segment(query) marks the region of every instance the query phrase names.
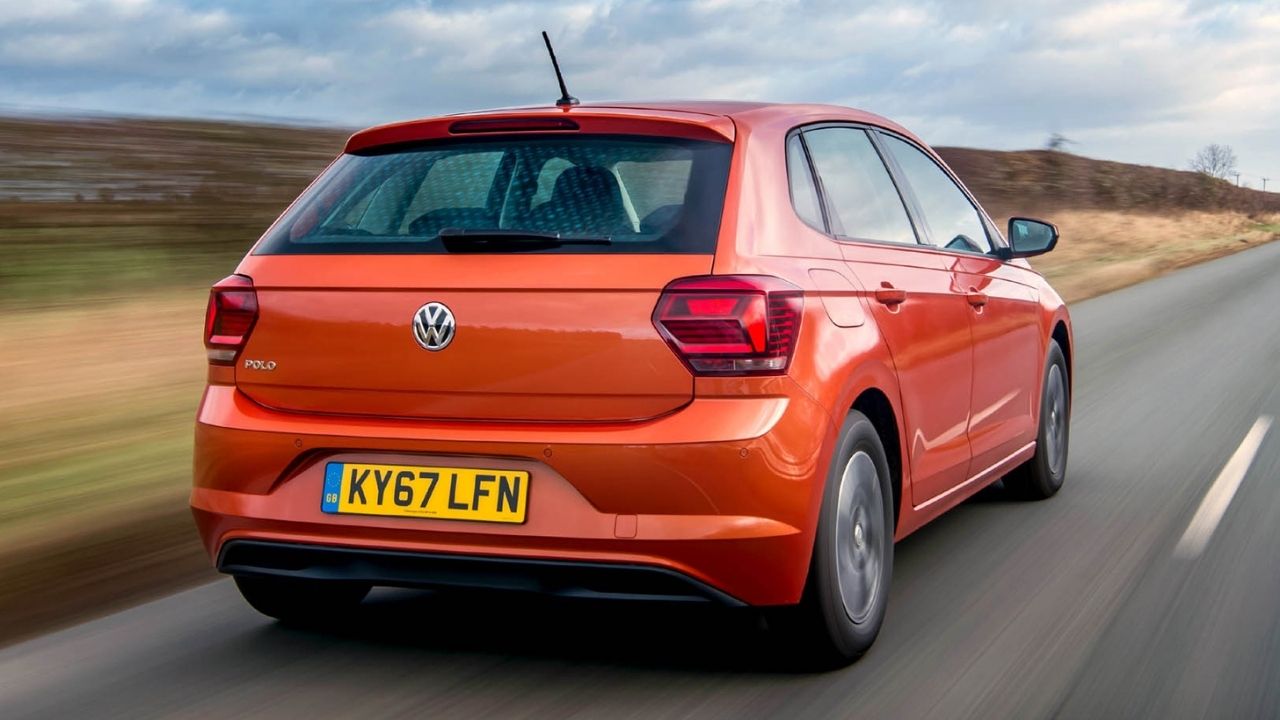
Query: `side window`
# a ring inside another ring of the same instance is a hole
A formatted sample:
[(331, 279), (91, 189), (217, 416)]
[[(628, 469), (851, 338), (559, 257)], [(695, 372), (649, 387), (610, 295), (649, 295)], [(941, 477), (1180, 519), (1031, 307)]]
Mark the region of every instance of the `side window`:
[(786, 142), (786, 155), (788, 178), (791, 200), (797, 214), (805, 223), (822, 232), (826, 232), (820, 206), (820, 202), (813, 176), (799, 134), (794, 134)]
[(829, 127), (804, 132), (816, 172), (827, 197), (832, 232), (839, 237), (916, 244), (917, 240), (904, 204), (883, 162), (864, 130), (846, 127)]
[(947, 249), (983, 253), (991, 252), (992, 246), (979, 213), (962, 190), (932, 158), (911, 144), (893, 136), (884, 135), (885, 144), (901, 169), (920, 205), (930, 232), (932, 242)]

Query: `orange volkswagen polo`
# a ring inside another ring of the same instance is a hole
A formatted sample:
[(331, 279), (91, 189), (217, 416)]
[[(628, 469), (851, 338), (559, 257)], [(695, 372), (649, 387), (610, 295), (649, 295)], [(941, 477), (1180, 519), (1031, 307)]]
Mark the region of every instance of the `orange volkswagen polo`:
[(1015, 217), (1003, 235), (937, 154), (902, 127), (872, 114), (833, 106), (686, 102), (533, 108), (426, 119), (362, 130), (211, 293), (205, 330), (209, 382), (197, 415), (192, 507), (206, 549), (255, 609), (281, 620), (338, 623), (376, 586), (495, 589), (587, 598), (698, 602), (760, 607), (804, 658), (833, 664), (856, 658), (870, 646), (884, 620), (895, 542), (997, 479), (1027, 498), (1046, 498), (1061, 488), (1067, 464), (1072, 338), (1068, 309), (1023, 258), (1052, 250), (1059, 234), (1051, 224)]

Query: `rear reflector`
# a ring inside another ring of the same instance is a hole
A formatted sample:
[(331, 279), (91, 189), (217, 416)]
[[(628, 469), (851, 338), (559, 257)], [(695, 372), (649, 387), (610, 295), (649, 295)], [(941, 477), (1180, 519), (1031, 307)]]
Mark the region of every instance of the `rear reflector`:
[(231, 275), (215, 284), (211, 289), (205, 322), (205, 342), (209, 362), (214, 364), (229, 365), (233, 364), (244, 345), (257, 319), (258, 313), (257, 297), (250, 278), (240, 275)]
[(786, 371), (795, 348), (803, 306), (803, 295), (800, 288), (775, 276), (696, 276), (675, 280), (664, 289), (653, 315), (653, 322), (661, 335), (695, 374), (728, 376), (782, 374)]

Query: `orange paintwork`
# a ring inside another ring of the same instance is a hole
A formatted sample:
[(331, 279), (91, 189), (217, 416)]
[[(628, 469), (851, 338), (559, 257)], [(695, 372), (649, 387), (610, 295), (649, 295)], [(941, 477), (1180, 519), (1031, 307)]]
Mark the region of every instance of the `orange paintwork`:
[[(280, 369), (271, 373), (237, 371), (237, 384), (244, 393), (268, 407), (301, 411), (415, 417), (561, 421), (629, 420), (659, 416), (689, 403), (693, 379), (648, 322), (659, 290), (673, 277), (708, 273), (710, 256), (692, 255), (373, 255), (344, 257), (287, 255), (252, 256), (252, 268), (241, 268), (254, 279), (262, 312), (243, 356), (276, 360)], [(405, 336), (405, 321), (428, 299), (446, 303), (459, 319), (458, 340), (448, 351), (427, 355)], [(350, 374), (335, 383), (334, 362), (351, 362)], [(360, 365), (366, 349), (377, 352), (376, 364)], [(630, 378), (625, 393), (615, 391), (618, 374)], [(509, 362), (512, 349), (519, 348), (520, 364)], [(323, 364), (306, 363), (308, 356), (331, 359)]]
[[(733, 156), (715, 255), (248, 255), (235, 272), (252, 278), (262, 309), (241, 357), (275, 360), (275, 374), (213, 365), (198, 416), (192, 506), (205, 546), (213, 557), (229, 538), (260, 538), (358, 547), (652, 564), (684, 572), (750, 604), (794, 604), (804, 588), (822, 491), (840, 422), (862, 394), (879, 391), (893, 407), (902, 461), (897, 537), (902, 538), (1032, 455), (1046, 346), (1058, 322), (1071, 327), (1063, 301), (1028, 264), (921, 247), (836, 241), (800, 222), (789, 200), (783, 144), (789, 130), (807, 123), (844, 121), (882, 127), (914, 139), (905, 129), (871, 114), (830, 106), (694, 102), (508, 110), (403, 123), (356, 133), (347, 149), (446, 136), (452, 121), (490, 117), (569, 116), (586, 132), (661, 134), (733, 142)], [(708, 274), (773, 274), (806, 292), (797, 350), (785, 376), (693, 378), (648, 320), (662, 287), (675, 277)], [(522, 469), (532, 474), (528, 522), (514, 526), (439, 520), (322, 514), (319, 504), (325, 464), (328, 460)], [(412, 312), (431, 299), (445, 301), (459, 317), (457, 346), (430, 355), (406, 339)], [(907, 300), (891, 307), (875, 300), (877, 290), (903, 290)], [(986, 305), (970, 305), (969, 293), (984, 293)], [(505, 361), (519, 347), (521, 363)]]

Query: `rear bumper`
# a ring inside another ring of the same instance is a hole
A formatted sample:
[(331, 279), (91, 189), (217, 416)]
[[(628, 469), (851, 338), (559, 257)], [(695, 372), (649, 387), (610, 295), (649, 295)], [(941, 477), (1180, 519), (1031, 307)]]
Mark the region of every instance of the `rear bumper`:
[(713, 603), (728, 606), (742, 606), (740, 601), (696, 579), (665, 568), (644, 565), (554, 561), (358, 549), (249, 540), (233, 540), (224, 544), (215, 563), (220, 571), (227, 574), (361, 582), (379, 586), (439, 588), (476, 588), (527, 592), (564, 597), (671, 602)]
[[(786, 378), (777, 378), (768, 396), (698, 399), (679, 412), (642, 423), (599, 425), (466, 423), (329, 417), (278, 412), (261, 407), (229, 386), (209, 387), (198, 415), (192, 508), (206, 548), (224, 571), (240, 572), (253, 564), (227, 562), (229, 550), (247, 541), (296, 548), (318, 572), (343, 573), (378, 584), (406, 585), (471, 584), (446, 580), (462, 566), (486, 568), (486, 576), (507, 574), (507, 584), (557, 594), (607, 593), (620, 586), (622, 595), (650, 596), (680, 593), (642, 591), (645, 584), (670, 589), (670, 578), (684, 579), (685, 595), (760, 606), (798, 602), (805, 580), (827, 456), (835, 435), (828, 414)], [(428, 519), (323, 514), (321, 508), (324, 464), (332, 461), (520, 469), (531, 473), (527, 522), (511, 525)], [(340, 558), (364, 558), (353, 566)]]

